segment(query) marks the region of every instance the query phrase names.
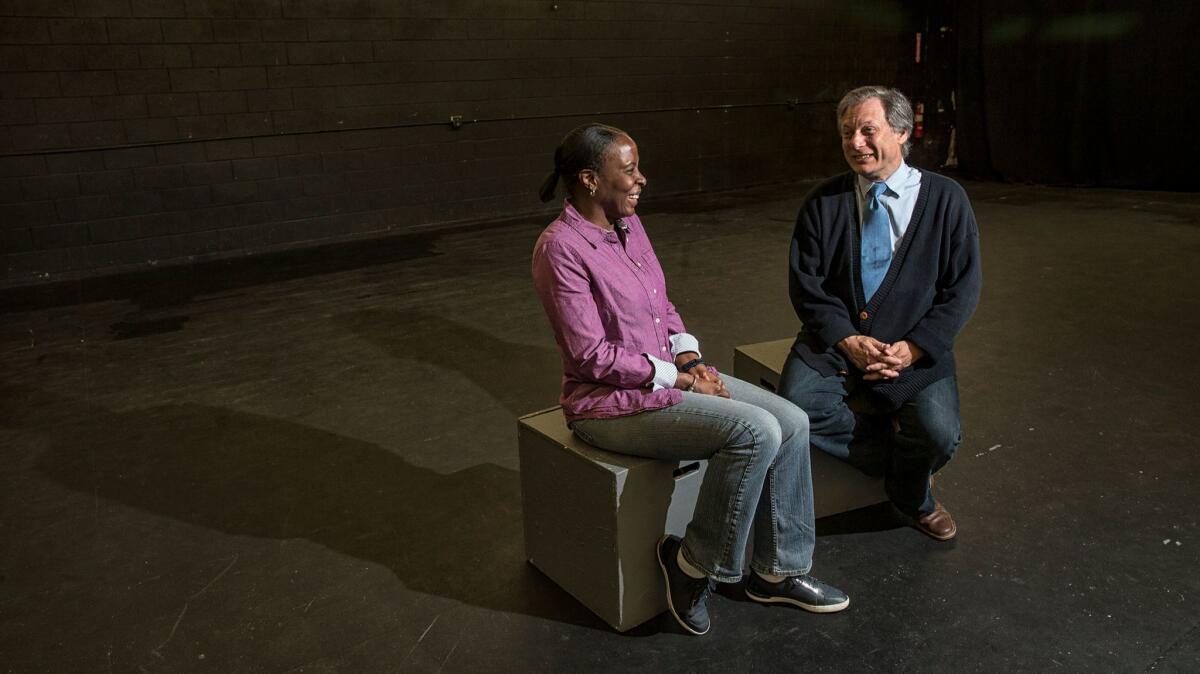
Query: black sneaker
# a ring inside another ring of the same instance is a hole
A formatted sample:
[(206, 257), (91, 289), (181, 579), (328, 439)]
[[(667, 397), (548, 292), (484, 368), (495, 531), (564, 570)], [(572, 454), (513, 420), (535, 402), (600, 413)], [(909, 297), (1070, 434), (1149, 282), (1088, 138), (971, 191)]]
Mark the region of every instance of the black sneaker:
[(749, 598), (759, 603), (781, 603), (793, 605), (808, 611), (818, 613), (830, 613), (844, 610), (849, 604), (849, 597), (841, 591), (808, 575), (791, 576), (778, 583), (772, 583), (764, 579), (755, 572), (751, 572), (746, 587), (746, 593)]
[(680, 538), (669, 534), (662, 536), (657, 545), (657, 558), (665, 580), (669, 610), (682, 627), (693, 634), (700, 635), (706, 634), (711, 626), (707, 608), (707, 601), (712, 589), (712, 582), (710, 578), (695, 579), (685, 573), (679, 566), (677, 557), (681, 543)]

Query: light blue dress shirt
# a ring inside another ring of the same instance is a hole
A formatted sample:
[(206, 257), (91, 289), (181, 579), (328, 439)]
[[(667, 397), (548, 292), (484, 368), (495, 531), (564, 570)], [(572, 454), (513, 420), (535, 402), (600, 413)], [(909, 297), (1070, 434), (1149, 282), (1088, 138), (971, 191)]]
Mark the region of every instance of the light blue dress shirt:
[[(892, 250), (894, 254), (910, 222), (920, 188), (921, 172), (902, 161), (895, 172), (884, 181), (887, 187), (879, 199), (889, 215)], [(873, 182), (859, 174), (856, 180), (856, 190), (858, 205), (860, 232), (862, 226), (866, 201), (869, 197), (869, 191)]]

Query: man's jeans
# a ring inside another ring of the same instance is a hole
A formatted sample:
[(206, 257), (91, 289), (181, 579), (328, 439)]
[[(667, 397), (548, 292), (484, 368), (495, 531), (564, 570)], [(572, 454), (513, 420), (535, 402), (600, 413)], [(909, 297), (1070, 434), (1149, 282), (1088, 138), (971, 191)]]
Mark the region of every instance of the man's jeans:
[(574, 432), (588, 443), (613, 452), (671, 460), (708, 459), (693, 518), (684, 535), (683, 552), (688, 561), (720, 582), (736, 582), (742, 577), (748, 538), (753, 522), (754, 537), (750, 567), (765, 574), (798, 575), (809, 572), (815, 541), (807, 415), (795, 405), (758, 387), (726, 375), (721, 375), (732, 399), (686, 392), (681, 404), (618, 418), (578, 420), (572, 424)]
[(847, 461), (867, 473), (884, 475), (886, 493), (899, 510), (916, 518), (934, 511), (935, 503), (929, 484), (930, 477), (950, 460), (961, 440), (958, 391), (955, 376), (934, 382), (908, 400), (897, 410), (889, 410), (886, 401), (862, 384), (860, 376), (824, 376), (810, 367), (792, 351), (781, 374), (779, 394), (801, 407), (810, 417), (812, 447)]

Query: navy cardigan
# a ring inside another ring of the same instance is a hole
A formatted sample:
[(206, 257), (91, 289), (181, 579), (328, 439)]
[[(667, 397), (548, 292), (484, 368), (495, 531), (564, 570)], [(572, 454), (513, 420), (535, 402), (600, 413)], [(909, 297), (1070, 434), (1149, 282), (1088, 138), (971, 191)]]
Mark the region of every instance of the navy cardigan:
[(981, 286), (981, 270), (977, 223), (964, 190), (954, 180), (924, 170), (911, 220), (883, 282), (869, 303), (863, 299), (860, 270), (860, 231), (853, 171), (825, 180), (809, 193), (801, 209), (791, 243), (789, 293), (802, 326), (792, 350), (810, 366), (827, 377), (856, 369), (836, 347), (840, 339), (857, 334), (868, 335), (888, 344), (908, 338), (926, 352), (926, 356), (902, 372), (900, 378), (867, 383), (897, 407), (933, 381), (955, 374), (953, 342), (976, 308)]

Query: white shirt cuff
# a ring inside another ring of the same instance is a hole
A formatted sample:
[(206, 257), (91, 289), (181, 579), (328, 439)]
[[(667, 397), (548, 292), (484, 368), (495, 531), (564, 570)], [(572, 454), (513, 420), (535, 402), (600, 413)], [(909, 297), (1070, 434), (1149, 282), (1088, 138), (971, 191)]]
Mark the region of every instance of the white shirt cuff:
[(678, 354), (690, 351), (696, 352), (700, 358), (699, 344), (698, 339), (687, 333), (678, 333), (669, 336), (671, 347), (672, 356), (677, 356)]
[(651, 384), (651, 390), (656, 391), (661, 389), (674, 387), (679, 372), (674, 363), (665, 361), (646, 353), (644, 355), (650, 362), (654, 368), (654, 374)]

